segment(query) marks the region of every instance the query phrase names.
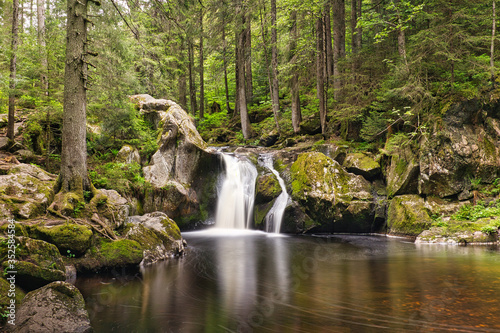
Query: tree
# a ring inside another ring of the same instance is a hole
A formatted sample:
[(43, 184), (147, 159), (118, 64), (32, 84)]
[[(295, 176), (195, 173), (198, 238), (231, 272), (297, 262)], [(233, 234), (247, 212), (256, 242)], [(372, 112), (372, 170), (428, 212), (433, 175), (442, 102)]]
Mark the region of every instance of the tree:
[(14, 140), (15, 132), (14, 134), (15, 111), (16, 102), (15, 99), (16, 79), (17, 59), (17, 51), (19, 40), (19, 0), (13, 0), (12, 26), (11, 45), (10, 69), (9, 90), (9, 101), (8, 120), (8, 124), (7, 137), (12, 141)]
[(333, 48), (334, 56), (333, 70), (334, 80), (334, 97), (336, 100), (339, 99), (341, 88), (342, 83), (340, 78), (341, 74), (340, 63), (344, 59), (346, 54), (345, 51), (345, 0), (334, 0), (333, 10), (334, 16), (334, 25), (333, 29), (334, 33), (334, 44)]
[[(88, 53), (87, 25), (88, 21), (87, 14), (88, 0), (67, 0), (67, 26), (65, 74), (64, 79), (64, 99), (61, 168), (56, 187), (58, 194), (52, 206), (55, 211), (59, 210), (63, 212), (74, 204), (74, 200), (82, 201), (84, 197), (84, 192), (93, 190), (87, 171), (86, 126), (86, 97), (88, 78), (87, 67), (88, 63), (87, 59)], [(99, 3), (93, 0), (97, 5)]]
[(204, 118), (205, 99), (204, 82), (204, 33), (203, 22), (204, 12), (202, 7), (200, 10), (200, 37), (199, 54), (200, 88), (200, 103), (199, 118), (202, 119)]
[(41, 67), (41, 71), (40, 82), (42, 90), (46, 96), (48, 93), (49, 84), (48, 79), (48, 63), (46, 45), (45, 10), (45, 0), (37, 0), (37, 22), (38, 36), (39, 52), (41, 59), (40, 63)]
[(495, 0), (493, 0), (492, 3), (492, 34), (491, 38), (490, 55), (491, 81), (494, 89), (495, 85), (495, 76), (494, 55), (494, 44), (495, 40), (496, 24), (496, 13)]
[(246, 7), (246, 0), (238, 0), (235, 4), (235, 15), (237, 19), (236, 28), (236, 38), (237, 42), (236, 49), (236, 63), (237, 97), (237, 108), (240, 114), (242, 133), (245, 140), (249, 139), (251, 136), (251, 129), (250, 120), (248, 114), (245, 81), (245, 47), (246, 31), (245, 27)]
[(325, 83), (324, 72), (325, 74), (324, 44), (323, 35), (324, 37), (323, 26), (323, 16), (321, 12), (320, 12), (317, 18), (316, 23), (316, 73), (317, 95), (319, 103), (319, 112), (322, 135), (326, 133), (326, 108), (325, 87)]
[(300, 103), (299, 86), (299, 78), (297, 62), (297, 41), (298, 37), (297, 18), (297, 13), (294, 9), (290, 15), (291, 25), (292, 23), (290, 34), (290, 52), (289, 61), (292, 66), (291, 67), (292, 73), (291, 77), (290, 82), (292, 121), (292, 125), (293, 129), (296, 134), (300, 132), (300, 123), (302, 120)]
[(273, 113), (277, 131), (280, 133), (280, 129), (278, 120), (279, 108), (280, 110), (279, 101), (279, 93), (278, 70), (278, 62), (277, 39), (277, 30), (276, 26), (277, 22), (277, 15), (276, 0), (271, 0), (271, 64), (271, 71), (272, 75), (271, 90), (271, 97)]

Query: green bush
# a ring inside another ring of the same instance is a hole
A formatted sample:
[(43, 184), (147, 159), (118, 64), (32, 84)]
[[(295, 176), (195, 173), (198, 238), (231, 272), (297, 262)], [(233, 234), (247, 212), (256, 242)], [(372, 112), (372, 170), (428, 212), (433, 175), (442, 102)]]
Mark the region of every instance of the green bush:
[(142, 167), (136, 163), (129, 164), (110, 162), (103, 165), (96, 165), (89, 173), (92, 182), (96, 188), (114, 189), (123, 195), (127, 195), (141, 193), (145, 183), (142, 171)]

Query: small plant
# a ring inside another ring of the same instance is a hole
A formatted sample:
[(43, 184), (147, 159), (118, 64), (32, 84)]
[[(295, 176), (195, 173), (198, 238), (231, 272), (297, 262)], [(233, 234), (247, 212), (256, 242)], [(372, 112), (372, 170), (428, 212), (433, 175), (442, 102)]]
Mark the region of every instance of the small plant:
[(481, 232), (485, 233), (489, 235), (490, 235), (494, 234), (498, 232), (498, 227), (490, 224), (491, 225), (487, 225), (481, 228)]
[(75, 258), (75, 254), (71, 253), (71, 250), (68, 249), (67, 252), (67, 257), (70, 258)]
[(85, 207), (85, 203), (81, 202), (78, 202), (74, 208), (73, 211), (73, 217), (79, 217), (80, 215), (80, 214)]

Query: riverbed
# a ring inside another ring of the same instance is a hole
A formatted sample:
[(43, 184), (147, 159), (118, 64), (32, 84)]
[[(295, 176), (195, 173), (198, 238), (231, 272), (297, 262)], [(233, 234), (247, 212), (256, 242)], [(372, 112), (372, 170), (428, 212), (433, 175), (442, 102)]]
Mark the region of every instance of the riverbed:
[(238, 232), (224, 230), (220, 232), (204, 231), (182, 233), (188, 244), (186, 255), (142, 269), (141, 273), (133, 274), (116, 270), (107, 276), (78, 278), (77, 286), (83, 293), (95, 332), (444, 332), (500, 332), (500, 252), (497, 246), (474, 246), (418, 245), (408, 240), (370, 235), (331, 235), (287, 236), (251, 231)]

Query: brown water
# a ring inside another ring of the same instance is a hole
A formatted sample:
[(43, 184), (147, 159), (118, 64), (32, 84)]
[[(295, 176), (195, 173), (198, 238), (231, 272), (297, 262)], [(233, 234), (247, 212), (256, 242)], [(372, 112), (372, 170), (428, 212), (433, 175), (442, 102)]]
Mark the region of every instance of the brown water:
[(184, 234), (189, 246), (186, 256), (147, 268), (135, 276), (116, 274), (114, 278), (80, 278), (77, 283), (85, 298), (95, 332), (500, 332), (500, 251), (494, 247), (466, 247), (431, 245), (417, 245), (401, 240), (375, 236), (361, 236), (339, 235), (327, 237), (269, 237), (262, 233), (226, 236), (195, 232)]

